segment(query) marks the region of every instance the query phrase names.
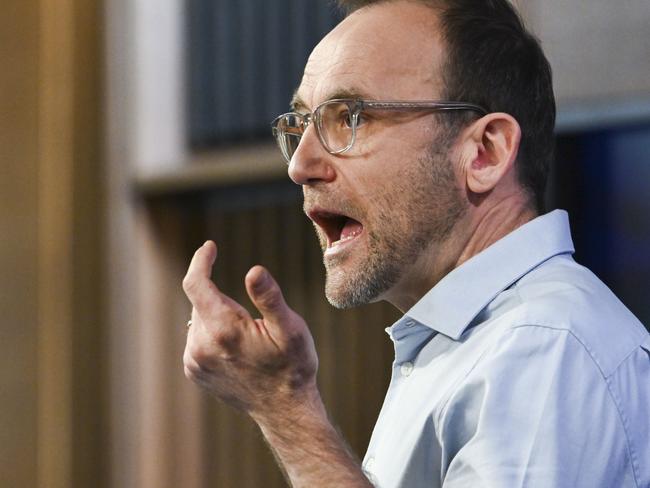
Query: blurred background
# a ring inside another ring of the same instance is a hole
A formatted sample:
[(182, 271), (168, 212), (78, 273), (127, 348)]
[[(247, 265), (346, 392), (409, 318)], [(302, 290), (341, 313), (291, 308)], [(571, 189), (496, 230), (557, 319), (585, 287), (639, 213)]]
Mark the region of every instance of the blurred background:
[[(388, 306), (378, 305), (343, 313), (335, 311), (323, 300), (323, 272), (317, 242), (301, 211), (300, 190), (288, 181), (286, 168), (270, 137), (269, 122), (286, 108), (310, 49), (340, 18), (326, 0), (3, 0), (0, 6), (0, 312), (0, 487), (279, 487), (285, 484), (253, 423), (206, 397), (183, 377), (181, 359), (189, 307), (179, 286), (192, 251), (209, 237), (221, 245), (215, 278), (226, 292), (248, 304), (241, 279), (251, 264), (265, 263), (278, 278), (291, 305), (309, 318), (321, 359), (319, 382), (330, 413), (358, 455), (362, 456), (388, 383), (392, 349), (384, 330), (397, 316)], [(549, 189), (549, 206), (569, 209), (579, 261), (593, 269), (646, 324), (650, 324), (650, 199), (650, 3), (646, 0), (528, 0), (520, 6), (529, 25), (540, 38), (554, 68), (559, 110), (557, 130), (558, 151)]]

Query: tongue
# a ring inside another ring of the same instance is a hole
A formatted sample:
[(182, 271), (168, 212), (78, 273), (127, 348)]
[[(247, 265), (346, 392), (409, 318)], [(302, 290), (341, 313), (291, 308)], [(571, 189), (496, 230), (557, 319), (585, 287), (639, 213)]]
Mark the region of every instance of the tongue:
[(355, 235), (360, 233), (363, 227), (362, 224), (355, 220), (348, 218), (345, 223), (341, 231), (340, 239), (344, 239)]

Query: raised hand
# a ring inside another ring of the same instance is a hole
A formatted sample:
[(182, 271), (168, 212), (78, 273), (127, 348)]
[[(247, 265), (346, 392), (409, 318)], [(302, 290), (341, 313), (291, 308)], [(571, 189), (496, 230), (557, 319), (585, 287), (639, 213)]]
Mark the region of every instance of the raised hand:
[(183, 361), (186, 376), (223, 401), (254, 416), (268, 413), (268, 409), (285, 409), (313, 395), (316, 390), (317, 357), (312, 338), (304, 320), (287, 306), (278, 285), (267, 270), (260, 266), (253, 267), (245, 277), (246, 291), (262, 317), (255, 319), (238, 303), (221, 292), (210, 277), (217, 254), (215, 242), (209, 241), (196, 251), (183, 282), (183, 288), (192, 305), (192, 325), (189, 329)]

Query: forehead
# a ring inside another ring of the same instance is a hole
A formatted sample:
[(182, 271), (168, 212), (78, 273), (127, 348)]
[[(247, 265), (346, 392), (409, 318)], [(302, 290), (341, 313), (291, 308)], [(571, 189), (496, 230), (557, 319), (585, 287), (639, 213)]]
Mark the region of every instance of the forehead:
[(397, 0), (360, 9), (346, 18), (317, 45), (308, 60), (302, 81), (296, 93), (295, 101), (307, 108), (313, 108), (321, 102), (347, 93), (375, 99), (426, 99), (437, 98), (441, 85), (439, 66), (443, 57), (443, 49), (435, 9), (407, 0)]

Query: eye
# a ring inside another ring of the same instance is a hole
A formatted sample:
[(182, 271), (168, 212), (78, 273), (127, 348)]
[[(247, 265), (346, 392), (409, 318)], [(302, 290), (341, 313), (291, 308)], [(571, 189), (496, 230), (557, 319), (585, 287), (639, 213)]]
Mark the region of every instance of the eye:
[[(342, 123), (348, 128), (352, 128), (352, 119), (353, 115), (349, 110), (345, 110), (341, 115)], [(359, 112), (356, 118), (356, 126), (357, 128), (365, 124), (369, 120), (364, 112)]]
[(341, 124), (347, 128), (351, 128), (352, 126), (352, 115), (349, 109), (345, 109), (340, 111), (339, 118), (341, 120)]
[(363, 125), (368, 122), (369, 119), (366, 113), (364, 112), (360, 112), (357, 116), (357, 127), (359, 127)]

